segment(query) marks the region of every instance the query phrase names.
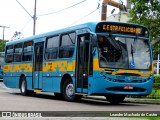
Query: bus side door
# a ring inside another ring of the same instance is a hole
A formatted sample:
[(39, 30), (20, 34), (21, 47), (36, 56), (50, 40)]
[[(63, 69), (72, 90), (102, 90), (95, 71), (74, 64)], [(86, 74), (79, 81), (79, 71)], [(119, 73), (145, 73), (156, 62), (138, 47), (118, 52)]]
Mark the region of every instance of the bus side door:
[[(87, 34), (79, 35), (78, 37), (77, 52), (76, 73), (76, 80), (77, 90), (78, 90), (77, 92), (84, 93), (88, 93), (83, 89), (88, 89), (88, 81), (90, 76), (90, 72), (93, 71), (90, 69), (94, 69), (90, 66), (92, 66), (91, 62), (93, 58), (91, 58), (92, 55), (90, 53), (90, 35), (89, 33)], [(77, 89), (79, 88), (80, 88), (79, 90)]]
[(43, 56), (44, 42), (37, 42), (35, 43), (34, 44), (34, 66), (33, 70), (34, 68), (33, 75), (33, 88), (36, 89), (42, 89), (42, 74), (43, 60)]

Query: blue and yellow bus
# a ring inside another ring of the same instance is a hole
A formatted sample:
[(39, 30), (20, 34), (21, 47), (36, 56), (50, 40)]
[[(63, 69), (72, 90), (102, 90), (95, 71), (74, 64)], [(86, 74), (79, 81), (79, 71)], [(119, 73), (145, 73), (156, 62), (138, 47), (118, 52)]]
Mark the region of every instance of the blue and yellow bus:
[(147, 95), (151, 93), (153, 84), (153, 66), (151, 46), (148, 28), (140, 25), (125, 23), (101, 21), (102, 22), (92, 22), (71, 27), (30, 37), (8, 42), (6, 43), (4, 73), (4, 83), (7, 87), (14, 88), (20, 88), (21, 94), (24, 95), (28, 95), (37, 92), (53, 92), (58, 97), (62, 97), (68, 101), (74, 101), (80, 99), (84, 95), (92, 95), (105, 96), (110, 103), (116, 104), (122, 102), (127, 95)]
[(4, 61), (4, 57), (5, 53), (4, 52), (0, 52), (0, 80), (3, 80), (3, 69)]

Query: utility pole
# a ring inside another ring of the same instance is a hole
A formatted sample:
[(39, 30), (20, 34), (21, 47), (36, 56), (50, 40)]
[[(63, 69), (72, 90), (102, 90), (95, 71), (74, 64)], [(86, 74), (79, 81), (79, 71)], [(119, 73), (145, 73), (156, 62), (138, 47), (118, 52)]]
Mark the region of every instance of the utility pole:
[(33, 31), (33, 35), (35, 35), (36, 29), (35, 30), (36, 26), (36, 18), (37, 20), (36, 15), (36, 10), (37, 0), (35, 0), (34, 12), (33, 21), (34, 19)]
[(2, 51), (4, 51), (4, 45), (5, 47), (4, 42), (4, 38), (5, 28), (10, 28), (7, 26), (0, 26), (1, 27), (3, 28), (3, 36), (2, 40), (3, 38), (2, 47)]
[(103, 0), (102, 4), (102, 8), (101, 12), (102, 10), (101, 16), (101, 20), (106, 20), (107, 18), (106, 19), (107, 13), (107, 5), (110, 5), (120, 9), (124, 11), (126, 11), (126, 9), (125, 5), (119, 3), (112, 0)]
[(35, 0), (34, 11), (34, 16), (31, 15), (22, 5), (18, 0), (16, 0), (20, 5), (27, 13), (33, 20), (33, 35), (35, 35), (36, 29), (36, 21), (37, 17), (36, 16), (36, 12), (37, 0)]

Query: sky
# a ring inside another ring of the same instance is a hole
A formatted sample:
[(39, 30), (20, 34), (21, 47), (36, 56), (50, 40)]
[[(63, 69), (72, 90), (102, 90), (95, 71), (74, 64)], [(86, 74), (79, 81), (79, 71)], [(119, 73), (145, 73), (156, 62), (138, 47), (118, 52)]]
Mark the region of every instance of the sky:
[[(97, 9), (99, 1), (102, 3), (102, 0), (37, 0), (37, 8), (36, 12), (37, 16), (36, 25), (36, 34), (39, 34), (59, 29), (83, 23), (90, 22), (99, 21), (101, 18), (101, 8)], [(0, 0), (0, 26), (6, 26), (10, 28), (5, 28), (4, 37), (5, 40), (10, 40), (13, 38), (15, 31), (20, 32), (22, 33), (20, 37), (25, 37), (32, 36), (33, 34), (33, 19), (30, 17), (34, 15), (34, 4), (35, 0), (18, 0), (18, 3), (17, 0)], [(107, 10), (108, 12), (107, 16), (111, 16), (111, 11), (115, 8), (111, 6), (109, 6)], [(3, 29), (4, 28), (0, 27), (0, 39), (3, 39)], [(114, 13), (118, 13), (120, 9), (116, 9)], [(21, 5), (28, 11), (28, 13), (23, 9)], [(56, 11), (63, 10), (61, 9), (66, 9), (62, 11), (55, 13)], [(118, 2), (121, 0), (115, 0), (114, 1)], [(126, 0), (122, 0), (125, 4)], [(75, 5), (74, 7), (69, 7), (72, 6)], [(53, 14), (48, 14), (48, 13), (52, 13)]]

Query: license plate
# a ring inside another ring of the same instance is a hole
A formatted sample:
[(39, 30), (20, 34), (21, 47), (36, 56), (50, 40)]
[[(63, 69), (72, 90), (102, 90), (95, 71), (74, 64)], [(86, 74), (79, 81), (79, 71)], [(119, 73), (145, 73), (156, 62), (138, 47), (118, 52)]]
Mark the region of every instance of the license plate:
[(122, 88), (126, 89), (130, 89), (131, 90), (135, 88), (131, 85), (126, 85)]

